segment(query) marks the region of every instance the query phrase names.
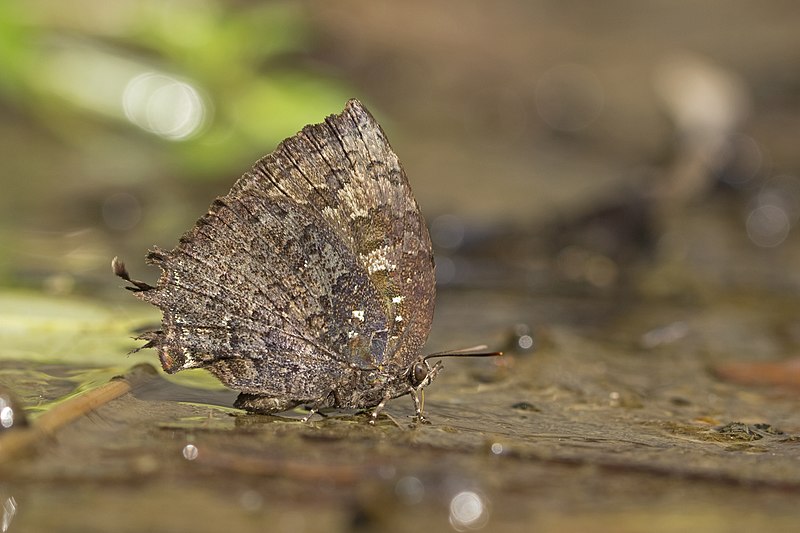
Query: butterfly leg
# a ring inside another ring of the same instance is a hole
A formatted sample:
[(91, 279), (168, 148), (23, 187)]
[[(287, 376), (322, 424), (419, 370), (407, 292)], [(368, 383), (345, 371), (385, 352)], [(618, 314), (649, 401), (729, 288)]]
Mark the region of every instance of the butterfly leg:
[(389, 395), (385, 395), (382, 399), (372, 412), (369, 422), (370, 425), (374, 425), (380, 412), (384, 409), (386, 402), (392, 397)]
[(307, 422), (315, 414), (319, 413), (324, 418), (328, 417), (319, 410), (325, 407), (335, 407), (340, 405), (340, 400), (337, 392), (334, 388), (329, 394), (318, 399), (312, 403), (308, 404), (307, 407), (309, 411), (307, 415), (300, 420), (303, 422)]
[(420, 390), (418, 393), (418, 389), (412, 388), (409, 391), (415, 406), (415, 412), (417, 421), (421, 423), (426, 423), (427, 419), (423, 415), (423, 403), (420, 399), (420, 395), (424, 393)]
[(313, 407), (309, 409), (308, 414), (301, 419), (301, 422), (306, 423), (312, 416), (318, 412), (317, 408)]

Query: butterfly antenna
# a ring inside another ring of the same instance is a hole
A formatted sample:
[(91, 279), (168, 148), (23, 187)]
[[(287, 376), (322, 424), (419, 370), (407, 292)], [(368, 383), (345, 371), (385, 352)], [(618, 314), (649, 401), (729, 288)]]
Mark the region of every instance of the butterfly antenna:
[(433, 353), (425, 356), (422, 360), (427, 360), (431, 358), (442, 357), (487, 357), (502, 356), (503, 352), (496, 351), (492, 352), (484, 352), (479, 350), (487, 350), (487, 345), (480, 345), (469, 348), (458, 350), (451, 350)]

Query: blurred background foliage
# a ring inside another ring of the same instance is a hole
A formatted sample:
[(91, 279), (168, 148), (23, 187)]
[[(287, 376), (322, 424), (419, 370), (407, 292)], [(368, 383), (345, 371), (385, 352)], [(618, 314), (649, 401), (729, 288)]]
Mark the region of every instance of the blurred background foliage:
[(636, 288), (661, 294), (699, 288), (772, 285), (800, 287), (794, 227), (800, 217), (799, 160), (794, 140), (800, 118), (797, 6), (776, 0), (755, 6), (714, 0), (701, 4), (615, 1), (603, 3), (502, 0), (493, 3), (417, 0), (400, 3), (297, 1), (96, 1), (7, 0), (0, 5), (0, 248), (0, 284), (49, 292), (124, 295), (110, 277), (108, 263), (115, 254), (125, 257), (134, 273), (143, 270), (143, 251), (154, 243), (167, 248), (250, 165), (304, 125), (341, 110), (347, 97), (361, 98), (382, 123), (402, 161), (433, 233), (441, 284), (525, 287), (535, 293), (564, 283), (604, 294), (636, 279)]
[(2, 253), (0, 280), (6, 284), (42, 284), (57, 292), (71, 291), (77, 278), (88, 283), (111, 251), (108, 238), (118, 241), (142, 220), (142, 205), (157, 205), (145, 226), (151, 238), (173, 230), (184, 215), (170, 188), (192, 189), (191, 180), (232, 179), (231, 170), (257, 158), (300, 127), (340, 109), (352, 90), (304, 56), (313, 42), (302, 5), (292, 2), (242, 3), (233, 7), (217, 1), (121, 1), (107, 4), (88, 0), (70, 3), (11, 0), (0, 5), (0, 85), (7, 154), (3, 178)]
[[(97, 135), (108, 135), (108, 128), (124, 134), (132, 126), (165, 139), (185, 142), (173, 144), (171, 155), (185, 170), (201, 177), (218, 174), (228, 158), (235, 159), (278, 141), (300, 123), (311, 121), (341, 105), (341, 99), (350, 93), (341, 84), (300, 61), (291, 61), (310, 46), (310, 35), (299, 5), (288, 2), (253, 4), (230, 11), (217, 2), (121, 2), (110, 5), (88, 1), (68, 5), (15, 1), (4, 3), (0, 17), (2, 28), (2, 82), (5, 96), (49, 127), (58, 137), (78, 143)], [(147, 77), (157, 79), (148, 85)]]

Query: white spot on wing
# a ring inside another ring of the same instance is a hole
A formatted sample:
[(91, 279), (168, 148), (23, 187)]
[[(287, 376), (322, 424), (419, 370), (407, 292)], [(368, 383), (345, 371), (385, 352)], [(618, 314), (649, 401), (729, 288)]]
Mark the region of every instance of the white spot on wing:
[(390, 259), (388, 255), (390, 248), (385, 246), (376, 249), (366, 254), (361, 254), (360, 259), (366, 266), (369, 274), (379, 271), (394, 271), (397, 267)]
[(188, 369), (193, 368), (197, 366), (197, 364), (192, 355), (185, 347), (182, 351), (185, 361), (181, 368), (182, 369)]
[(353, 318), (355, 318), (363, 322), (365, 319), (365, 314), (364, 310), (353, 310), (352, 313)]

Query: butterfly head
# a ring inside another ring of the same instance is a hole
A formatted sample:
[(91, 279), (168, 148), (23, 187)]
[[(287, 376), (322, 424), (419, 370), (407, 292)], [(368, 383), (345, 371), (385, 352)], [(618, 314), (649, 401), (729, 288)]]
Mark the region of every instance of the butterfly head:
[(407, 373), (409, 383), (413, 388), (418, 390), (427, 386), (431, 383), (443, 366), (441, 361), (437, 361), (432, 367), (426, 358), (421, 358), (414, 362), (410, 367)]

